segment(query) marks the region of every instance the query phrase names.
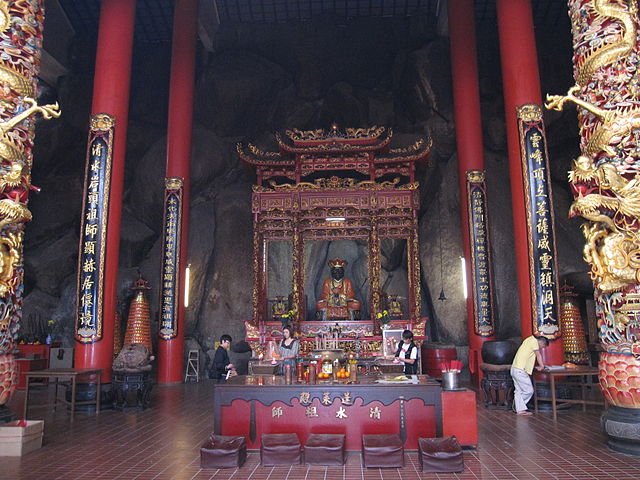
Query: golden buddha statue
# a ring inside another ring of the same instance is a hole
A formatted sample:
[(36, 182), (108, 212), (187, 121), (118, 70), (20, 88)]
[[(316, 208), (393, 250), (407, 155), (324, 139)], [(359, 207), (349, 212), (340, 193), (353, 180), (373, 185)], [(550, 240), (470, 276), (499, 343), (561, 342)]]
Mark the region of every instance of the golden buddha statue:
[(322, 289), (321, 298), (316, 304), (317, 316), (318, 320), (354, 320), (359, 319), (361, 303), (355, 299), (355, 292), (351, 280), (344, 277), (344, 268), (348, 262), (341, 259), (335, 259), (328, 262), (330, 268), (331, 278), (324, 280)]

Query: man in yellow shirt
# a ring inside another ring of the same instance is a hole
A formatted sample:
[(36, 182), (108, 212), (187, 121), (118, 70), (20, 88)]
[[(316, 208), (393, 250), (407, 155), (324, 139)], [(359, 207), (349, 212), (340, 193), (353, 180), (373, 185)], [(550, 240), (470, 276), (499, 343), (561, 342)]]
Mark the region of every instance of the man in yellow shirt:
[(539, 366), (535, 367), (537, 371), (544, 369), (544, 364), (540, 350), (548, 346), (549, 342), (547, 338), (542, 336), (530, 336), (524, 340), (517, 351), (510, 370), (511, 375), (515, 386), (514, 397), (514, 410), (519, 415), (533, 415), (527, 409), (527, 403), (533, 395), (534, 391), (530, 376), (532, 373), (537, 359)]

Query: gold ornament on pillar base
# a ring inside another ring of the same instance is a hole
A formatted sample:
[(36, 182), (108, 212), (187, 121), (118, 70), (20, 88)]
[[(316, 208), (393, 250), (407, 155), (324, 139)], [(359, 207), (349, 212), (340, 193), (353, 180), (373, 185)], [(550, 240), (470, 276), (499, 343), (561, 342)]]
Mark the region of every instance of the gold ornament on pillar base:
[(560, 290), (560, 298), (561, 306), (560, 311), (562, 328), (561, 329), (564, 348), (565, 360), (578, 364), (588, 364), (589, 360), (588, 349), (584, 325), (577, 300), (578, 296), (570, 285), (563, 285)]
[(143, 278), (140, 272), (139, 277), (132, 288), (135, 294), (130, 306), (124, 342), (125, 345), (137, 343), (145, 345), (150, 353), (152, 352), (151, 332), (150, 323), (150, 307), (146, 292), (151, 289), (149, 283)]

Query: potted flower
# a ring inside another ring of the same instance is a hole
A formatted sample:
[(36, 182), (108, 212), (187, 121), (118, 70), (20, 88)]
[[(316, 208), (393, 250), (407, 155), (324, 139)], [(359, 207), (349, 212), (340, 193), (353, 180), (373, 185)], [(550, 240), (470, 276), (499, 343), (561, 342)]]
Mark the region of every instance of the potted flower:
[(386, 310), (382, 311), (384, 312), (378, 312), (376, 316), (376, 318), (380, 321), (382, 329), (385, 330), (388, 328), (391, 319), (390, 318), (389, 312)]
[(297, 312), (294, 310), (290, 310), (286, 313), (282, 314), (279, 318), (281, 322), (282, 328), (291, 325), (294, 321)]

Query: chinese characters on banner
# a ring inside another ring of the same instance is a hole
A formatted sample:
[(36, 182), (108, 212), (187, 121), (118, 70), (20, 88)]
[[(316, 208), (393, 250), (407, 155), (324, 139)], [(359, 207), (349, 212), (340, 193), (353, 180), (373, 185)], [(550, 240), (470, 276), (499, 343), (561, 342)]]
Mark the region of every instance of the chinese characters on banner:
[(528, 104), (518, 108), (518, 119), (527, 221), (530, 266), (533, 328), (534, 335), (543, 335), (551, 339), (560, 337), (559, 304), (557, 285), (556, 250), (555, 245), (551, 185), (544, 127), (541, 108), (534, 104)]
[(487, 215), (487, 207), (485, 177), (485, 171), (471, 170), (467, 172), (467, 209), (468, 213), (471, 251), (472, 290), (474, 310), (474, 330), (476, 335), (483, 336), (492, 336), (494, 332), (493, 309), (493, 295)]
[(91, 118), (87, 154), (80, 238), (78, 278), (77, 283), (77, 313), (75, 339), (82, 343), (94, 343), (102, 338), (103, 286), (104, 278), (107, 223), (111, 174), (112, 146), (115, 124), (114, 118), (106, 114), (98, 114)]
[(165, 178), (165, 194), (163, 228), (161, 301), (159, 337), (165, 340), (169, 340), (177, 335), (178, 296), (180, 265), (179, 257), (181, 233), (180, 229), (183, 191), (183, 178)]

